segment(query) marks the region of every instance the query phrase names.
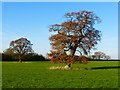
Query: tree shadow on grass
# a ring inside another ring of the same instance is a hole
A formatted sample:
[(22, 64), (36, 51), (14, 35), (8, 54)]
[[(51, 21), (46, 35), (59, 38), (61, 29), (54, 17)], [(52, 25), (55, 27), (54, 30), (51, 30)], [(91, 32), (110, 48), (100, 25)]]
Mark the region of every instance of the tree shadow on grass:
[(100, 69), (120, 69), (120, 66), (106, 66), (104, 67), (95, 67), (91, 68), (92, 70), (97, 69), (95, 70)]

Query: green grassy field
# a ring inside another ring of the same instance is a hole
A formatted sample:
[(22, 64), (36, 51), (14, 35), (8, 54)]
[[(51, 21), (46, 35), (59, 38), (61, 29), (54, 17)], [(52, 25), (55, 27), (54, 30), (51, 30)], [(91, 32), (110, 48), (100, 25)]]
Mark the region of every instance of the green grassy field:
[(84, 67), (93, 68), (90, 70), (49, 70), (48, 68), (52, 66), (65, 66), (65, 64), (53, 64), (49, 62), (45, 61), (47, 62), (39, 62), (23, 63), (7, 62), (3, 62), (2, 65), (2, 88), (117, 88), (118, 86), (118, 69), (120, 68), (118, 65), (118, 61), (92, 61), (87, 64), (79, 64), (77, 61), (76, 64), (73, 64), (72, 67)]

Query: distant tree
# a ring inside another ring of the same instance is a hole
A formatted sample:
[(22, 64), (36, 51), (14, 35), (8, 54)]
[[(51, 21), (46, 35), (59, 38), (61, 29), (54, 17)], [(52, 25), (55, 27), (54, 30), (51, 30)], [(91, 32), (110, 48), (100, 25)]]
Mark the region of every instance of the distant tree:
[[(108, 55), (106, 55), (106, 53), (99, 51), (97, 52), (95, 52), (93, 56), (92, 54), (92, 59), (99, 59), (99, 60), (102, 59), (106, 60), (110, 60), (112, 58)], [(95, 58), (93, 58), (93, 57), (94, 57)]]
[(52, 62), (64, 62), (70, 67), (73, 62), (75, 61), (75, 57), (74, 56), (77, 51), (81, 54), (79, 55), (88, 55), (91, 49), (95, 48), (95, 47), (101, 39), (101, 33), (100, 31), (95, 29), (93, 26), (97, 20), (99, 22), (100, 20), (101, 19), (92, 12), (91, 12), (84, 10), (80, 12), (74, 12), (66, 13), (65, 16), (67, 19), (67, 21), (60, 24), (57, 24), (51, 25), (50, 29), (49, 27), (50, 32), (55, 32), (58, 34), (53, 35), (49, 38), (50, 42), (51, 45), (53, 50), (52, 49), (51, 53), (48, 53), (48, 55), (50, 58)]
[(46, 61), (46, 58), (42, 55), (40, 55), (36, 53), (30, 53), (23, 56), (23, 58), (24, 61)]
[(110, 60), (112, 58), (108, 55), (105, 55), (104, 58), (106, 60)]
[(16, 40), (10, 42), (10, 46), (7, 50), (6, 52), (9, 53), (7, 52), (14, 53), (16, 55), (19, 60), (19, 62), (22, 62), (22, 56), (26, 55), (24, 54), (32, 53), (33, 52), (32, 47), (32, 45), (30, 41), (26, 38), (20, 38)]
[(94, 55), (96, 58), (96, 59), (100, 59), (99, 60), (104, 58), (106, 54), (103, 52), (97, 51), (99, 52), (95, 52)]
[(8, 60), (5, 58), (9, 58), (10, 60), (15, 59), (16, 56), (15, 55), (12, 50), (12, 49), (9, 48), (4, 51), (3, 52), (3, 56), (4, 58), (2, 59)]
[(2, 61), (2, 53), (0, 51), (0, 61)]
[(92, 55), (90, 58), (94, 60), (96, 57), (95, 55)]

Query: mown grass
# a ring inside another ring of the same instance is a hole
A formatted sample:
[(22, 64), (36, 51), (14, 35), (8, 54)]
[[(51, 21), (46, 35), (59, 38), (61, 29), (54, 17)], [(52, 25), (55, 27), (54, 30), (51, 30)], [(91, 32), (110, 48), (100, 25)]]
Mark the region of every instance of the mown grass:
[(52, 66), (65, 66), (65, 64), (53, 64), (49, 62), (45, 61), (47, 62), (40, 62), (22, 63), (4, 62), (2, 64), (2, 88), (117, 88), (118, 86), (118, 71), (119, 67), (118, 65), (118, 61), (91, 61), (90, 63), (86, 64), (80, 64), (77, 62), (71, 66), (74, 67), (82, 67), (93, 68), (90, 70), (49, 70), (48, 68)]

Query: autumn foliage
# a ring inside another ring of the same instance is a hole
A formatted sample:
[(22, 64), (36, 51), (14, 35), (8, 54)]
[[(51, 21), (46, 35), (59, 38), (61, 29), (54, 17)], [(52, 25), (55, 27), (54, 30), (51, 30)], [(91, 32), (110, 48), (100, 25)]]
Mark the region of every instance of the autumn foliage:
[[(93, 13), (88, 11), (84, 10), (83, 11), (77, 12), (73, 12), (67, 13), (66, 12), (65, 17), (68, 20), (60, 24), (55, 24), (51, 25), (49, 29), (51, 33), (52, 32), (56, 32), (56, 34), (51, 36), (49, 39), (50, 41), (51, 47), (52, 45), (52, 50), (48, 55), (52, 62), (64, 62), (68, 64), (74, 63), (76, 59), (77, 61), (78, 59), (85, 63), (87, 63), (88, 58), (83, 55), (88, 55), (88, 54), (92, 48), (93, 50), (95, 47), (101, 39), (101, 32), (93, 27), (96, 22), (100, 22), (100, 18)], [(80, 54), (80, 56), (76, 57), (75, 54), (77, 52), (81, 53)]]
[(52, 52), (48, 54), (49, 57), (52, 63), (58, 62), (59, 63), (65, 62), (67, 64), (72, 64), (77, 60), (81, 61), (79, 62), (82, 63), (87, 64), (89, 59), (90, 58), (88, 58), (85, 56), (73, 56), (69, 55), (61, 54), (60, 53), (55, 51), (50, 51)]

